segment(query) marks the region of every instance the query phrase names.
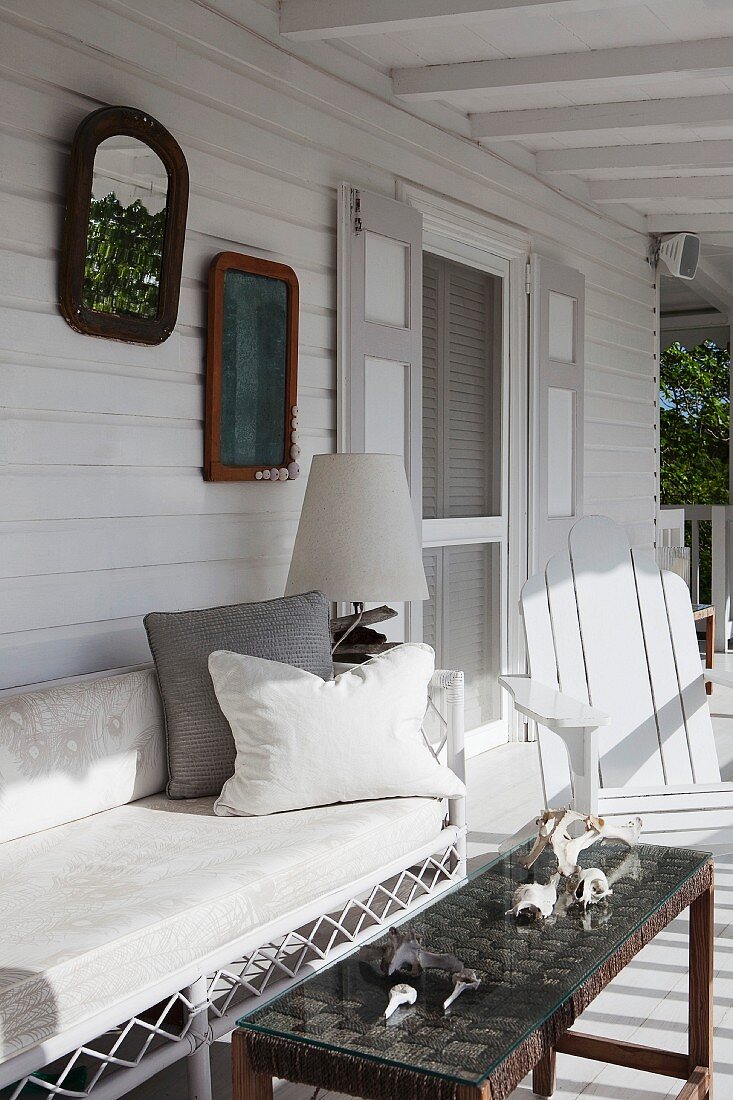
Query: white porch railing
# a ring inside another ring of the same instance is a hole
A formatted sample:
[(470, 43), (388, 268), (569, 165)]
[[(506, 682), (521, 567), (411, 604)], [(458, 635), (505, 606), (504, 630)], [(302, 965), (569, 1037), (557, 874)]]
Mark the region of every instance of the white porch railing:
[(715, 652), (726, 652), (731, 634), (731, 565), (733, 561), (733, 505), (686, 505), (661, 508), (658, 524), (658, 555), (664, 556), (665, 548), (682, 547), (685, 543), (681, 519), (691, 524), (689, 583), (693, 603), (700, 603), (700, 522), (708, 522), (712, 524), (711, 547), (712, 552), (711, 569), (711, 601), (715, 608)]

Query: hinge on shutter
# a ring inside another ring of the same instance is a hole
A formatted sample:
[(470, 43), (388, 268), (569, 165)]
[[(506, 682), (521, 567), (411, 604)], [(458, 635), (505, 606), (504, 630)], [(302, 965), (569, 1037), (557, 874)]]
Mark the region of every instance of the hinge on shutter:
[(363, 230), (361, 215), (360, 198), (360, 194), (359, 190), (355, 188), (351, 188), (351, 196), (350, 200), (352, 221), (353, 231), (355, 235), (360, 234)]
[(531, 261), (528, 261), (526, 265), (525, 286), (525, 291), (528, 296), (531, 291), (531, 278), (532, 276)]

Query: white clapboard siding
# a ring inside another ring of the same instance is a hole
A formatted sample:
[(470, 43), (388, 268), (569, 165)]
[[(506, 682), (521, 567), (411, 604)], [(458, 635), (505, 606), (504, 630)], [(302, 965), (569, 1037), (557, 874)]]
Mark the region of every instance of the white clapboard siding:
[[(129, 0), (115, 5), (89, 0), (0, 0), (0, 403), (8, 410), (0, 423), (0, 687), (138, 663), (148, 656), (140, 616), (150, 608), (195, 606), (278, 595), (282, 586), (311, 456), (335, 448), (336, 196), (340, 179), (392, 197), (398, 178), (427, 188), (524, 229), (538, 252), (583, 271), (588, 289), (587, 350), (589, 400), (599, 403), (586, 426), (586, 503), (626, 524), (635, 543), (652, 542), (654, 512), (654, 293), (641, 220), (629, 213), (624, 225), (589, 209), (430, 121), (439, 107), (396, 108), (389, 100), (388, 78), (327, 45), (287, 43), (277, 35), (278, 5), (214, 0), (205, 5), (183, 0)], [(56, 308), (58, 259), (69, 144), (77, 124), (94, 108), (116, 102), (142, 106), (171, 130), (184, 148), (192, 177), (179, 321), (172, 338), (156, 349), (79, 336), (64, 323)], [(299, 397), (304, 477), (294, 484), (206, 484), (201, 477), (206, 274), (213, 255), (231, 249), (292, 264), (301, 284)]]

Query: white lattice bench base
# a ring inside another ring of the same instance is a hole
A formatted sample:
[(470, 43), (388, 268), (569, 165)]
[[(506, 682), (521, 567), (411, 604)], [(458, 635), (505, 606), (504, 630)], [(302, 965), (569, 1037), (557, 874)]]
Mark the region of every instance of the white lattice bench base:
[[(462, 879), (465, 873), (465, 836), (463, 830), (452, 825), (445, 830), (438, 851), (421, 853), (419, 861), (390, 875), (367, 890), (356, 889), (337, 909), (318, 915), (255, 946), (243, 945), (236, 957), (168, 997), (155, 1006), (132, 1017), (45, 1066), (43, 1073), (54, 1079), (46, 1081), (30, 1072), (16, 1082), (6, 1094), (9, 1100), (29, 1100), (40, 1095), (99, 1100), (113, 1100), (181, 1058), (188, 1057), (195, 1086), (191, 1091), (200, 1100), (208, 1100), (210, 1090), (207, 1048), (211, 1042), (234, 1029), (236, 1019), (317, 968), (331, 962), (356, 945), (379, 934), (395, 920), (405, 917)], [(1, 1068), (0, 1086), (9, 1081), (15, 1059)]]

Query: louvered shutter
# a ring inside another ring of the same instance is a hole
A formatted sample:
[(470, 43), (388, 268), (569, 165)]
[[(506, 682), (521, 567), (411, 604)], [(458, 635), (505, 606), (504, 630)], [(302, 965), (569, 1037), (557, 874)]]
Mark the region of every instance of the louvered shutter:
[(443, 554), (448, 558), (444, 572), (450, 613), (447, 623), (447, 647), (456, 666), (464, 670), (466, 682), (466, 725), (469, 729), (481, 726), (499, 715), (498, 693), (496, 686), (499, 616), (494, 614), (493, 595), (497, 575), (496, 546), (483, 544), (444, 548)]
[(447, 377), (448, 440), (446, 501), (448, 514), (453, 517), (489, 515), (493, 514), (491, 457), (493, 449), (489, 438), (492, 424), (492, 334), (490, 329), (493, 319), (492, 299), (496, 280), (482, 272), (451, 263), (446, 271), (448, 316), (446, 330), (448, 366)]
[(434, 256), (425, 254), (423, 264), (423, 349), (422, 353), (423, 415), (423, 468), (422, 472), (423, 518), (438, 518), (438, 500), (442, 490), (442, 446), (438, 445), (441, 437), (442, 410), (439, 392), (438, 337), (438, 327), (440, 264)]
[[(426, 519), (485, 517), (499, 508), (492, 454), (499, 453), (500, 395), (496, 324), (501, 283), (496, 277), (428, 253), (423, 263), (423, 514)], [(463, 669), (466, 679), (466, 726), (471, 730), (487, 724), (500, 715), (500, 700), (495, 684), (499, 670), (498, 547), (489, 543), (427, 547), (423, 554), (430, 597), (423, 607), (424, 639), (435, 648), (439, 665)]]
[(423, 551), (423, 560), (428, 588), (429, 598), (423, 605), (423, 640), (434, 648), (437, 654), (440, 647), (438, 610), (437, 605), (437, 584), (442, 552), (441, 548), (428, 548)]
[(493, 515), (498, 511), (498, 473), (492, 461), (500, 428), (500, 399), (499, 378), (494, 361), (498, 335), (493, 330), (500, 281), (483, 272), (429, 255), (424, 260), (423, 301), (423, 518), (456, 518)]

